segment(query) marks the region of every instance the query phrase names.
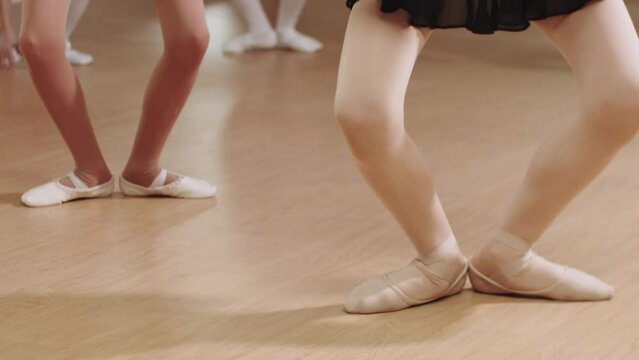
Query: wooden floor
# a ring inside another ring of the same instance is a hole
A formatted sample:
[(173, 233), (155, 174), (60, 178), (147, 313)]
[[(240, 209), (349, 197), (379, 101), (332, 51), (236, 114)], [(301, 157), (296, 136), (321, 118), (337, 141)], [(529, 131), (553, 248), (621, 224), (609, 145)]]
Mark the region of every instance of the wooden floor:
[[(19, 204), (20, 192), (71, 169), (71, 159), (34, 90), (23, 65), (12, 74), (0, 73), (0, 359), (549, 359), (639, 359), (639, 225), (639, 141), (628, 147), (598, 181), (567, 210), (537, 248), (549, 257), (596, 274), (618, 287), (615, 300), (602, 303), (565, 303), (478, 295), (470, 291), (443, 301), (397, 313), (354, 317), (342, 313), (342, 303), (352, 286), (369, 277), (404, 265), (414, 254), (407, 240), (358, 175), (332, 116), (332, 103), (341, 39), (348, 14), (340, 1), (311, 1), (302, 27), (326, 42), (326, 50), (316, 56), (274, 51), (227, 58), (219, 53), (222, 41), (243, 28), (227, 2), (208, 2), (208, 16), (214, 37), (199, 82), (165, 153), (166, 167), (213, 180), (221, 187), (217, 201), (121, 198), (79, 202), (46, 209), (26, 209)], [(455, 30), (437, 32), (418, 65), (407, 102), (408, 126), (435, 171), (437, 185), (464, 251), (470, 255), (486, 238), (522, 178), (529, 158), (542, 139), (578, 112), (576, 84), (564, 62), (537, 31), (482, 37)], [(146, 80), (162, 46), (150, 1), (96, 1), (77, 33), (75, 45), (96, 55), (96, 65), (77, 70), (86, 91), (97, 134), (114, 172), (121, 171), (134, 136)], [(639, 6), (631, 7), (639, 20)]]

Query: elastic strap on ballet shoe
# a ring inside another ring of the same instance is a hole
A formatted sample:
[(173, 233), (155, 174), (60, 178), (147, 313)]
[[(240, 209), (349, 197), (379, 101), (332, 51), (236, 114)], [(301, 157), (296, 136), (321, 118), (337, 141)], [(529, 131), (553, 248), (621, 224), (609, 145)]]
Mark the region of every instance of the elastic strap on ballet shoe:
[(498, 229), (494, 235), (494, 239), (500, 243), (505, 245), (520, 253), (524, 254), (530, 250), (531, 244), (525, 240), (502, 229)]
[(447, 239), (436, 248), (431, 251), (431, 252), (420, 257), (418, 257), (418, 260), (427, 265), (429, 265), (437, 262), (452, 252), (458, 251), (457, 241), (454, 234), (452, 232)]
[(531, 244), (525, 240), (502, 229), (498, 229), (494, 236), (495, 242), (492, 250), (494, 254), (503, 259), (508, 259), (508, 261), (500, 261), (497, 265), (503, 275), (512, 276), (518, 273), (528, 266), (537, 256), (531, 249)]
[(82, 180), (77, 177), (73, 171), (71, 171), (67, 176), (71, 181), (76, 189), (88, 189), (88, 187)]
[(152, 183), (149, 187), (152, 188), (164, 186), (168, 173), (169, 172), (165, 169), (162, 169), (159, 174)]

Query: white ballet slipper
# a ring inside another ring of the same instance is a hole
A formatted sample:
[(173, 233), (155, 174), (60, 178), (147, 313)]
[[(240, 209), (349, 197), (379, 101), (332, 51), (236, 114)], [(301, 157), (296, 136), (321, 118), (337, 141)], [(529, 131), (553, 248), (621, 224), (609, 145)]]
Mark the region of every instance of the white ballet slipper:
[[(11, 55), (13, 59), (13, 64), (16, 65), (22, 60), (22, 57), (15, 47), (11, 50)], [(1, 64), (0, 62), (0, 69), (6, 69), (8, 68), (10, 63), (8, 59), (3, 59)]]
[(303, 34), (293, 29), (288, 29), (284, 30), (278, 30), (278, 43), (279, 47), (299, 52), (308, 53), (313, 53), (318, 51), (323, 48), (323, 44), (317, 40), (309, 36)]
[(415, 259), (407, 266), (399, 270), (366, 281), (355, 288), (351, 293), (345, 304), (344, 310), (348, 313), (357, 314), (367, 314), (397, 311), (431, 302), (460, 293), (466, 284), (468, 266), (464, 258), (460, 269), (459, 264), (453, 264), (442, 262), (427, 265), (419, 259)]
[(239, 35), (227, 41), (223, 45), (223, 52), (230, 54), (240, 54), (252, 50), (261, 50), (272, 49), (276, 47), (278, 43), (277, 34), (273, 31), (260, 33), (257, 34), (249, 33)]
[(94, 60), (93, 56), (89, 54), (78, 51), (72, 48), (71, 43), (67, 40), (65, 53), (67, 58), (71, 64), (76, 65), (84, 66), (92, 64)]
[(114, 180), (113, 178), (106, 183), (90, 188), (79, 179), (72, 170), (67, 176), (76, 187), (68, 187), (61, 183), (60, 178), (32, 189), (23, 194), (21, 200), (24, 205), (31, 207), (42, 207), (55, 205), (59, 205), (66, 202), (78, 199), (83, 199), (107, 197), (112, 195), (114, 188)]
[[(563, 269), (563, 275), (553, 284), (543, 289), (522, 291), (510, 288), (499, 283), (507, 280), (498, 272), (489, 276), (482, 273), (471, 263), (469, 266), (469, 277), (474, 290), (481, 293), (499, 295), (519, 295), (529, 297), (547, 298), (547, 299), (563, 301), (600, 301), (612, 299), (614, 292), (614, 288), (601, 280), (582, 271), (562, 265)], [(534, 254), (535, 257), (539, 256)]]
[(186, 176), (179, 175), (177, 180), (168, 184), (164, 185), (168, 174), (168, 170), (162, 169), (159, 174), (149, 187), (143, 186), (129, 182), (121, 176), (119, 180), (120, 189), (124, 195), (128, 196), (143, 197), (156, 196), (197, 199), (198, 198), (209, 198), (216, 195), (217, 187), (204, 180), (194, 178)]
[(22, 57), (20, 53), (14, 48), (13, 50), (14, 64), (17, 64), (22, 61)]

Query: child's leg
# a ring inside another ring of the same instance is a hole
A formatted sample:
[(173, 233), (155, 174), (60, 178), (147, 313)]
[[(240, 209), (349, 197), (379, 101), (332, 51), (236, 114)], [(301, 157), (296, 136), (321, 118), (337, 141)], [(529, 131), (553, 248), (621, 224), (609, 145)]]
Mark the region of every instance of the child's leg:
[(68, 59), (72, 64), (79, 65), (87, 65), (93, 63), (93, 57), (89, 54), (78, 51), (72, 48), (70, 39), (80, 21), (85, 13), (90, 1), (91, 0), (72, 0), (70, 4), (67, 21), (66, 30), (66, 54)]
[[(464, 271), (465, 261), (459, 252), (448, 221), (433, 187), (433, 181), (422, 156), (405, 130), (403, 109), (405, 94), (416, 58), (430, 34), (430, 30), (421, 31), (407, 25), (405, 13), (386, 14), (380, 13), (378, 0), (361, 0), (354, 7), (349, 22), (340, 66), (336, 98), (336, 115), (362, 174), (401, 225), (419, 253), (420, 261), (387, 276), (396, 287), (391, 287), (384, 278), (373, 279), (357, 287), (347, 301), (346, 311), (364, 313), (398, 310), (414, 304), (396, 295), (398, 291), (411, 298), (425, 301), (442, 296)], [(420, 271), (419, 267), (425, 264), (430, 270)], [(436, 274), (429, 278), (425, 274), (431, 270)]]
[[(202, 60), (208, 47), (209, 35), (204, 15), (204, 6), (202, 0), (155, 0), (162, 27), (165, 46), (165, 51), (150, 81), (145, 98), (142, 116), (134, 146), (122, 177), (133, 183), (145, 186), (149, 186), (161, 171), (159, 161), (163, 148), (172, 128), (187, 100), (194, 84)], [(177, 180), (176, 175), (168, 175), (165, 184)]]
[[(68, 146), (75, 160), (75, 174), (89, 187), (104, 183), (111, 179), (111, 175), (100, 150), (89, 119), (82, 89), (71, 67), (65, 57), (65, 27), (66, 15), (69, 4), (69, 0), (24, 0), (22, 27), (20, 37), (20, 47), (27, 60), (32, 78), (36, 87)], [(69, 179), (64, 179), (64, 183), (69, 186), (74, 186)]]
[(12, 69), (18, 59), (16, 52), (15, 35), (11, 25), (10, 18), (11, 3), (7, 0), (0, 0), (0, 70), (8, 69)]
[(230, 53), (241, 53), (253, 49), (264, 49), (273, 48), (277, 43), (277, 36), (271, 25), (262, 5), (260, 0), (232, 0), (237, 9), (246, 21), (249, 28), (249, 32), (235, 37), (231, 39), (224, 44), (224, 51)]
[(315, 52), (320, 50), (323, 46), (320, 42), (315, 39), (300, 33), (296, 29), (300, 17), (303, 9), (306, 3), (306, 0), (280, 0), (280, 4), (276, 28), (278, 33), (279, 40), (281, 45), (296, 51), (305, 52)]
[[(538, 239), (573, 198), (578, 194), (603, 170), (622, 147), (633, 139), (639, 130), (639, 45), (635, 29), (622, 0), (607, 0), (593, 3), (582, 10), (571, 15), (541, 21), (536, 24), (559, 49), (570, 64), (580, 81), (583, 104), (581, 116), (556, 133), (542, 146), (533, 159), (524, 182), (502, 224), (498, 235), (472, 263), (483, 266), (484, 273), (499, 270), (487, 264), (496, 255), (497, 265), (519, 273), (518, 277), (507, 277), (510, 287), (531, 290), (550, 286), (564, 276), (564, 268), (542, 261), (536, 262), (522, 271), (523, 259), (530, 255), (528, 248)], [(581, 289), (574, 297), (605, 298), (610, 295), (602, 285), (590, 278), (591, 282), (578, 282), (582, 279), (571, 284)], [(516, 251), (512, 250), (513, 244), (520, 249)]]

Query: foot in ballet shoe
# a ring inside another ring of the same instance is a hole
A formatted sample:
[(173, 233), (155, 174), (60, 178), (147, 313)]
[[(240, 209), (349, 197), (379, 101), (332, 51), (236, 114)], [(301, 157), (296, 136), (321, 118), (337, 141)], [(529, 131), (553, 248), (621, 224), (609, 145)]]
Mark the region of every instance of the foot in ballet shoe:
[[(107, 182), (93, 187), (89, 187), (80, 179), (76, 176), (74, 172), (70, 172), (65, 178), (61, 178), (32, 189), (23, 194), (21, 199), (23, 204), (29, 207), (42, 207), (55, 205), (59, 205), (63, 203), (78, 199), (85, 199), (107, 197), (112, 195), (114, 188), (114, 179), (112, 178)], [(63, 184), (67, 178), (73, 185), (73, 187)]]
[(396, 311), (423, 304), (460, 293), (463, 289), (467, 279), (467, 260), (461, 255), (453, 234), (446, 241), (431, 253), (414, 260), (404, 268), (364, 282), (355, 288), (349, 296), (345, 304), (345, 311), (354, 314), (366, 314)]
[(288, 49), (299, 52), (309, 53), (313, 53), (318, 51), (323, 48), (323, 44), (317, 40), (309, 36), (303, 34), (299, 32), (294, 29), (285, 29), (281, 30), (278, 30), (278, 42), (280, 47)]
[(94, 60), (92, 55), (78, 51), (74, 49), (69, 41), (67, 39), (66, 45), (65, 54), (69, 62), (73, 65), (77, 65), (84, 66), (92, 64)]
[(14, 48), (13, 50), (14, 64), (19, 64), (17, 63), (21, 62), (22, 58), (21, 54), (17, 51), (17, 48)]
[(516, 239), (512, 239), (510, 243), (496, 240), (472, 258), (469, 265), (469, 277), (474, 290), (481, 293), (500, 295), (514, 295), (543, 298), (561, 301), (599, 301), (612, 299), (614, 288), (597, 278), (579, 270), (551, 262), (538, 255), (528, 248), (524, 247), (517, 248)]
[(215, 186), (204, 180), (176, 174), (174, 181), (166, 182), (169, 175), (168, 170), (162, 169), (159, 174), (149, 186), (144, 186), (130, 182), (121, 176), (119, 180), (120, 188), (121, 192), (127, 196), (145, 197), (156, 196), (193, 199), (202, 198), (209, 198), (215, 196), (217, 189)]
[(248, 33), (237, 36), (227, 41), (223, 46), (223, 52), (230, 54), (240, 54), (252, 50), (273, 49), (277, 44), (277, 35), (273, 30), (268, 32), (258, 33)]
[(451, 260), (443, 260), (437, 263), (427, 265), (418, 258), (414, 260), (407, 266), (401, 269), (367, 281), (357, 286), (351, 293), (345, 304), (345, 312), (353, 314), (367, 314), (397, 311), (435, 301), (442, 298), (458, 294), (463, 290), (467, 276), (467, 266), (464, 257)]
[[(18, 50), (17, 46), (14, 46), (11, 50), (11, 52), (9, 56), (11, 56), (13, 61), (13, 65), (17, 65), (22, 59), (22, 57), (18, 51)], [(0, 61), (0, 70), (9, 69), (11, 65), (11, 63), (10, 59), (6, 58)]]

